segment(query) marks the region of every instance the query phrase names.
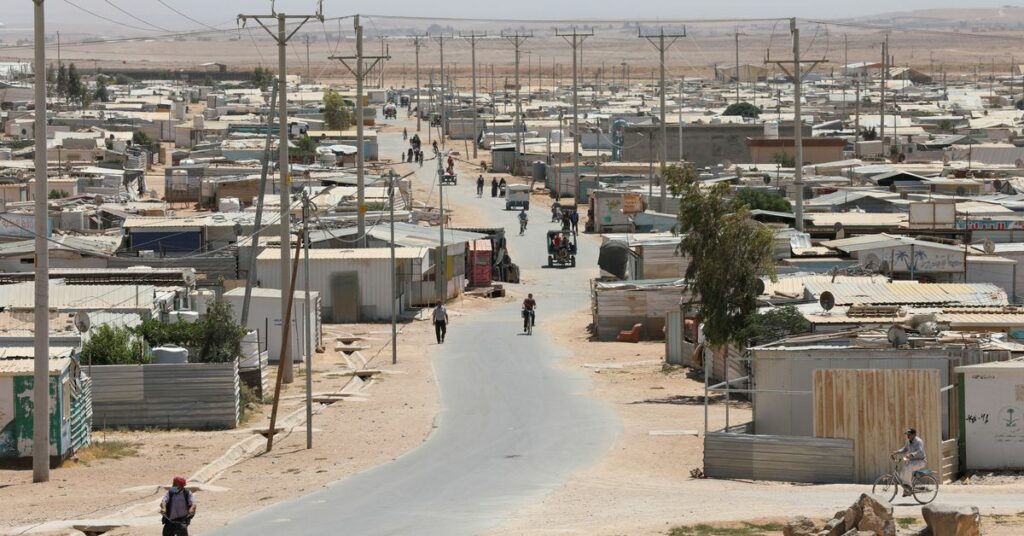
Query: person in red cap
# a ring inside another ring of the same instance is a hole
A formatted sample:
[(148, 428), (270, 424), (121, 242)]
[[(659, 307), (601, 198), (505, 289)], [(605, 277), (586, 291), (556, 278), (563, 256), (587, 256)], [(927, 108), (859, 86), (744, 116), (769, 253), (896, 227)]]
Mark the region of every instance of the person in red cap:
[(188, 536), (188, 526), (196, 511), (196, 502), (194, 496), (186, 487), (186, 478), (179, 476), (175, 476), (167, 493), (162, 499), (160, 505), (160, 511), (162, 515), (163, 531), (163, 536)]

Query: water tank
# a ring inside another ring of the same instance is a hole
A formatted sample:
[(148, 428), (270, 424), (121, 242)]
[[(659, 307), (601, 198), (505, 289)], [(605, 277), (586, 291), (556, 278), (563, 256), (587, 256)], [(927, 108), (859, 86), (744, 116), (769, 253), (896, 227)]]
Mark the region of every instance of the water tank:
[(204, 316), (210, 304), (214, 302), (216, 298), (216, 294), (211, 290), (201, 289), (190, 292), (190, 300), (192, 304), (192, 310), (196, 312), (201, 316)]
[(152, 349), (154, 364), (183, 364), (188, 362), (188, 357), (189, 353), (187, 349), (174, 346), (160, 346)]
[(257, 367), (260, 352), (259, 345), (259, 338), (256, 330), (247, 331), (241, 342), (241, 352), (240, 367)]
[(546, 179), (546, 163), (542, 161), (534, 161), (532, 168), (533, 180), (536, 182), (544, 182)]
[(764, 124), (764, 138), (771, 139), (779, 139), (779, 127), (778, 122), (774, 121), (766, 121)]
[(241, 204), (239, 199), (235, 197), (224, 197), (219, 200), (218, 204), (218, 208), (219, 212), (237, 212), (241, 210)]
[(196, 114), (193, 118), (193, 129), (200, 130), (205, 129), (205, 116)]
[(80, 211), (65, 211), (60, 213), (60, 225), (61, 229), (79, 231), (84, 230), (84, 212)]
[(12, 150), (8, 148), (0, 148), (0, 160), (11, 160), (13, 156)]
[(168, 313), (168, 321), (172, 323), (180, 321), (189, 322), (196, 322), (199, 318), (199, 313), (194, 311), (172, 311)]

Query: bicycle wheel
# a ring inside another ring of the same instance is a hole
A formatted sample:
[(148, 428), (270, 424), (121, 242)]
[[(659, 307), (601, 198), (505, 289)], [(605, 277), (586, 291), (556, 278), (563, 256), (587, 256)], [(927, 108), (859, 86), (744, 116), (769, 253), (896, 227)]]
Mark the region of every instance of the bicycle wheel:
[(890, 502), (895, 498), (897, 493), (901, 487), (897, 479), (892, 474), (883, 474), (875, 481), (872, 487), (872, 494), (879, 495), (887, 498)]
[(923, 474), (914, 476), (912, 489), (914, 498), (918, 503), (923, 505), (932, 502), (937, 495), (939, 484), (937, 480), (934, 476), (927, 474)]

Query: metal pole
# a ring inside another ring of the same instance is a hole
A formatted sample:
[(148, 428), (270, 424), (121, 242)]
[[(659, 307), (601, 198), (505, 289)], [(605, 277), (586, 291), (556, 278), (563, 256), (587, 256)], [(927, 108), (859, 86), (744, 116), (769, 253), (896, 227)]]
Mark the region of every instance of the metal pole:
[(360, 15), (354, 15), (354, 27), (356, 34), (356, 49), (357, 53), (356, 64), (356, 74), (357, 92), (356, 101), (357, 153), (356, 157), (357, 171), (357, 222), (358, 244), (361, 247), (365, 245), (365, 192), (364, 131), (364, 74), (363, 51), (363, 28), (360, 22)]
[(579, 51), (583, 41), (594, 33), (580, 34), (574, 26), (572, 33), (560, 33), (556, 31), (556, 35), (561, 37), (572, 46), (573, 56), (572, 93), (573, 117), (573, 170), (575, 189), (573, 194), (574, 200), (574, 205), (580, 201), (580, 181), (579, 158), (579, 129), (578, 96), (579, 77), (578, 72), (581, 53)]
[(734, 33), (735, 39), (735, 78), (736, 86), (735, 91), (736, 103), (738, 104), (740, 101), (740, 74), (739, 51), (739, 38), (740, 34), (738, 30)]
[(879, 138), (883, 144), (883, 158), (885, 154), (884, 150), (885, 146), (885, 103), (886, 83), (888, 72), (888, 34), (882, 46), (882, 66), (879, 109), (880, 111), (880, 133)]
[(683, 110), (682, 112), (683, 95), (684, 77), (680, 79), (679, 88), (678, 118), (679, 141), (678, 139), (679, 147), (679, 160), (680, 162), (684, 161), (683, 152)]
[(313, 449), (312, 430), (312, 390), (313, 356), (312, 336), (313, 322), (310, 321), (311, 315), (310, 279), (309, 272), (309, 255), (310, 243), (308, 225), (310, 217), (310, 201), (307, 190), (303, 190), (303, 233), (302, 237), (304, 249), (304, 313), (306, 358), (306, 449)]
[(795, 164), (794, 185), (796, 192), (796, 204), (795, 209), (796, 229), (802, 232), (804, 228), (803, 215), (803, 177), (802, 168), (803, 162), (801, 89), (802, 79), (800, 57), (799, 32), (795, 17), (791, 22), (791, 30), (793, 37), (794, 69), (794, 120)]
[[(663, 213), (666, 202), (667, 192), (667, 187), (665, 179), (667, 150), (666, 99), (665, 66), (665, 34), (663, 28), (660, 33), (660, 92), (660, 154), (660, 174), (659, 178), (660, 188), (660, 197), (658, 211)], [(738, 79), (737, 81), (737, 92), (738, 90)]]
[(252, 254), (250, 259), (241, 315), (241, 326), (247, 326), (248, 316), (251, 298), (251, 292), (256, 280), (257, 257), (264, 204), (265, 189), (269, 170), (269, 163), (271, 159), (271, 145), (275, 107), (278, 95), (277, 86), (273, 86), (268, 114), (267, 128), (259, 189), (259, 194), (256, 201), (256, 210), (254, 222), (254, 232), (251, 245)]
[(49, 385), (49, 263), (47, 236), (48, 230), (46, 131), (46, 114), (45, 19), (44, 0), (34, 0), (34, 39), (35, 43), (34, 72), (34, 99), (35, 185), (34, 222), (35, 244), (34, 364), (33, 385), (33, 482), (49, 482), (50, 408)]
[(445, 248), (444, 231), (445, 218), (443, 204), (443, 193), (444, 185), (442, 181), (444, 160), (444, 154), (437, 150), (434, 151), (437, 162), (437, 174), (439, 198), (439, 239), (440, 243), (437, 262), (437, 268), (435, 272), (438, 278), (437, 285), (439, 293), (438, 296), (438, 303), (445, 303), (447, 291), (447, 257)]
[(397, 270), (395, 254), (394, 219), (394, 183), (396, 175), (392, 169), (389, 178), (388, 193), (389, 201), (390, 223), (390, 250), (391, 272), (391, 336), (392, 364), (397, 364), (397, 287), (396, 274)]
[(421, 112), (422, 110), (420, 100), (421, 83), (420, 76), (420, 66), (419, 55), (422, 44), (420, 40), (420, 36), (413, 37), (415, 50), (415, 66), (416, 88), (416, 92), (415, 96), (416, 102), (416, 131), (421, 132)]
[[(285, 14), (277, 14), (278, 25), (279, 79), (279, 143), (280, 203), (280, 215), (279, 228), (281, 259), (281, 289), (286, 288), (290, 278), (289, 248), (290, 244), (290, 169), (288, 145), (289, 135), (287, 117), (286, 24)], [(294, 380), (294, 366), (289, 347), (284, 347), (280, 358), (283, 363), (282, 371), (284, 383), (289, 384)], [(281, 300), (282, 318), (286, 316), (286, 300)], [(290, 330), (290, 325), (283, 325), (283, 329)]]

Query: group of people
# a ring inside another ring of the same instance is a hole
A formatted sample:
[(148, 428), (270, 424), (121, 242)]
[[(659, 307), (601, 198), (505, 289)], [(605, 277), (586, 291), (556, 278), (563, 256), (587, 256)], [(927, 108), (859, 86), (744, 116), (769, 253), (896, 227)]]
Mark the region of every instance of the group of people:
[[(491, 186), (491, 193), (492, 197), (498, 197), (499, 191), (503, 192), (506, 186), (506, 182), (504, 178), (500, 178), (500, 182), (497, 178), (492, 177)], [(482, 197), (485, 184), (485, 179), (482, 174), (477, 177), (476, 183), (477, 193), (478, 197)]]
[(407, 151), (402, 153), (402, 162), (417, 163), (422, 167), (424, 159), (424, 154), (421, 148), (421, 141), (418, 134), (414, 134), (411, 139), (409, 139), (407, 129), (403, 129), (403, 139), (408, 139), (410, 146)]
[(577, 211), (572, 209), (562, 207), (558, 201), (556, 201), (552, 206), (552, 222), (561, 222), (563, 231), (571, 231), (574, 235), (578, 234), (578, 229), (579, 215)]

